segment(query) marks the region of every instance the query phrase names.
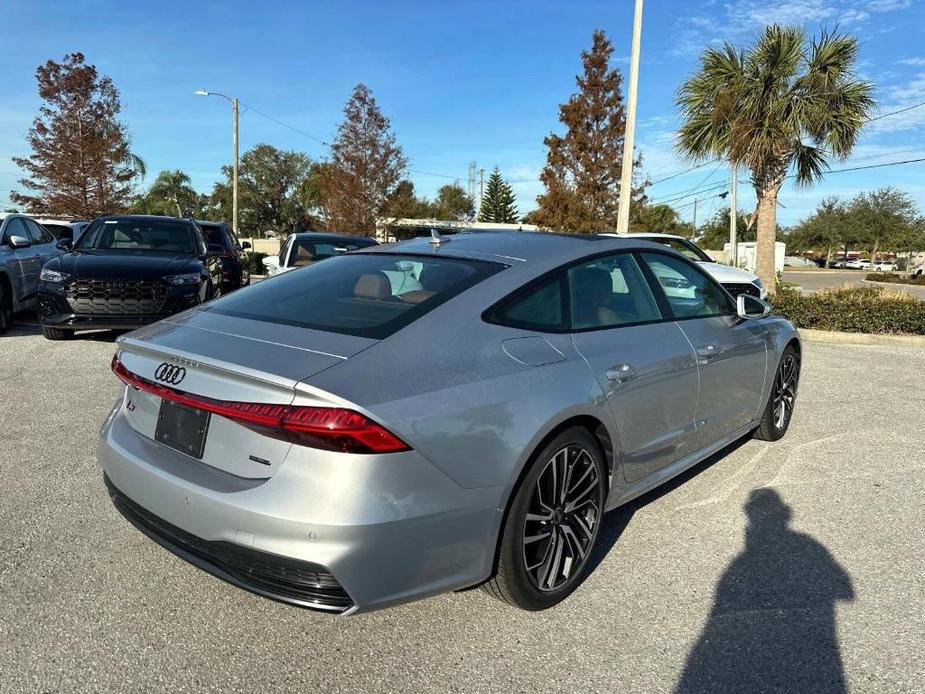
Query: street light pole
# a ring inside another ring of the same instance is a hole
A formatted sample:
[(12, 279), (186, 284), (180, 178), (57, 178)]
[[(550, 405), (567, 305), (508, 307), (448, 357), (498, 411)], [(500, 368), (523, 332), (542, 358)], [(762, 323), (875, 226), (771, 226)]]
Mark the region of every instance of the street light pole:
[(232, 227), (235, 237), (238, 233), (238, 180), (239, 146), (238, 127), (239, 103), (237, 97), (230, 97), (224, 94), (216, 92), (211, 92), (205, 89), (198, 89), (195, 94), (201, 96), (218, 96), (224, 98), (232, 104), (233, 114), (233, 164), (232, 187), (233, 200), (232, 201)]
[(238, 124), (239, 122), (239, 103), (237, 97), (234, 97), (232, 101), (233, 111), (233, 183), (232, 181), (233, 193), (232, 228), (235, 238), (237, 238), (238, 230), (238, 171), (239, 149)]
[(737, 267), (737, 171), (737, 167), (734, 163), (732, 167), (732, 176), (730, 198), (730, 253), (733, 267)]
[(624, 234), (628, 232), (633, 166), (635, 122), (636, 117), (637, 88), (639, 68), (643, 0), (635, 0), (634, 20), (631, 50), (630, 75), (628, 90), (626, 125), (624, 140), (624, 144), (619, 205), (618, 210), (617, 233)]

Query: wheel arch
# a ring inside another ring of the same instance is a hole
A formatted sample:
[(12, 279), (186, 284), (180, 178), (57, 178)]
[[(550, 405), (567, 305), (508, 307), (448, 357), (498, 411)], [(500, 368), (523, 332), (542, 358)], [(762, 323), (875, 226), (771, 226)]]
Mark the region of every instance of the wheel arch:
[(9, 294), (12, 309), (15, 310), (17, 303), (14, 287), (6, 269), (0, 266), (0, 284)]
[(502, 538), (510, 509), (514, 499), (520, 488), (534, 458), (546, 445), (562, 432), (573, 427), (578, 426), (587, 430), (601, 448), (607, 467), (608, 478), (605, 493), (606, 499), (614, 483), (614, 477), (618, 469), (615, 440), (605, 423), (597, 416), (588, 412), (579, 412), (566, 415), (562, 418), (549, 423), (538, 434), (536, 439), (526, 448), (529, 452), (522, 460), (515, 480), (507, 491), (505, 497), (495, 538), (491, 571), (486, 580), (491, 579), (497, 571)]

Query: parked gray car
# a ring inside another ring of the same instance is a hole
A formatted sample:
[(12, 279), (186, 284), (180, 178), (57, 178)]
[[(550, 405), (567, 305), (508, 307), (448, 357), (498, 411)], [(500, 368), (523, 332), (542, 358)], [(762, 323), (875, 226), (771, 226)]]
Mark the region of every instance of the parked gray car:
[[(351, 614), (482, 583), (496, 597), (527, 610), (545, 609), (566, 598), (583, 580), (605, 511), (626, 503), (747, 434), (776, 441), (789, 427), (797, 391), (801, 349), (795, 328), (755, 296), (732, 297), (695, 263), (660, 244), (633, 239), (491, 231), (358, 250), (275, 278), (122, 336), (112, 368), (127, 385), (102, 427), (98, 456), (112, 499), (122, 513), (153, 540), (210, 573), (264, 596), (312, 608)], [(405, 291), (389, 279), (394, 271), (415, 276)]]
[(0, 219), (0, 334), (6, 332), (12, 321), (14, 313), (33, 308), (37, 300), (37, 285), (42, 267), (47, 261), (65, 252), (56, 247), (56, 239), (39, 224), (25, 215), (12, 214)]

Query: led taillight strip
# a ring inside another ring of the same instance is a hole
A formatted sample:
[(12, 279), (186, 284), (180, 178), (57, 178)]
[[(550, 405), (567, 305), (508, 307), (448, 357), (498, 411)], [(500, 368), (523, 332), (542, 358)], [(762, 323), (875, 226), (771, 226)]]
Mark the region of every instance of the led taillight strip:
[(112, 370), (123, 382), (135, 388), (174, 402), (222, 416), (246, 426), (257, 427), (264, 433), (279, 438), (286, 438), (301, 445), (350, 453), (386, 453), (410, 450), (410, 447), (382, 426), (355, 411), (344, 408), (316, 407), (218, 400), (188, 393), (150, 381), (128, 370), (115, 354), (112, 360)]

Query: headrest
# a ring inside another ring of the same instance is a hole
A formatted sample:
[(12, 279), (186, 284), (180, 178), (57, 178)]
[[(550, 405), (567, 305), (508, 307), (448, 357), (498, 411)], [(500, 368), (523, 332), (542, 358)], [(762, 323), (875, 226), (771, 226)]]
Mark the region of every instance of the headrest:
[(359, 277), (354, 289), (354, 296), (358, 298), (384, 300), (392, 297), (391, 283), (386, 275), (379, 273), (373, 274), (364, 274)]
[(313, 250), (306, 247), (299, 245), (297, 252), (297, 257), (301, 259), (314, 259), (315, 256)]
[(411, 304), (419, 304), (434, 296), (437, 292), (422, 290), (411, 290), (400, 295), (400, 298), (403, 302)]

